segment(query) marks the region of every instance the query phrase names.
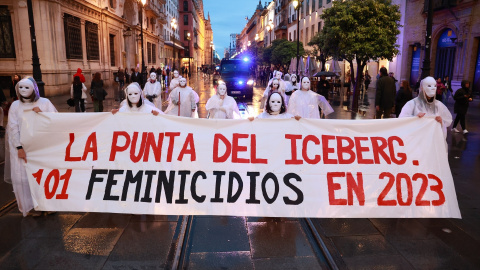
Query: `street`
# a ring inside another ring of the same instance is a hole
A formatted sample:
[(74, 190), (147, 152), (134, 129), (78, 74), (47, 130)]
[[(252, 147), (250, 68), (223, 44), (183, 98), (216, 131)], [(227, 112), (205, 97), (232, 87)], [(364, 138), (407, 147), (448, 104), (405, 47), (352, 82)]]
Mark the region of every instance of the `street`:
[[(480, 269), (480, 198), (480, 127), (480, 101), (476, 98), (471, 104), (467, 116), (468, 134), (448, 132), (449, 159), (461, 213), (463, 219), (378, 219), (310, 219), (210, 216), (165, 216), (95, 213), (60, 212), (40, 217), (22, 217), (15, 204), (11, 185), (0, 181), (0, 244), (0, 269), (240, 269)], [(365, 115), (354, 114), (342, 105), (332, 106), (335, 111), (330, 118), (339, 119), (373, 119), (375, 89), (370, 88), (363, 100), (367, 109)], [(199, 117), (206, 118), (205, 104), (210, 96), (215, 94), (211, 81), (202, 80), (199, 74), (193, 74), (188, 83), (200, 96)], [(260, 101), (264, 88), (255, 86), (253, 102), (238, 101), (245, 109), (245, 114), (253, 116), (260, 112)], [(59, 112), (74, 112), (66, 103), (69, 95), (50, 98)], [(105, 105), (105, 112), (118, 107), (113, 88), (109, 88)], [(93, 112), (92, 103), (87, 102), (87, 112)], [(448, 107), (453, 113), (453, 100), (449, 100)], [(5, 157), (2, 146), (1, 159)], [(5, 143), (2, 135), (1, 144)]]

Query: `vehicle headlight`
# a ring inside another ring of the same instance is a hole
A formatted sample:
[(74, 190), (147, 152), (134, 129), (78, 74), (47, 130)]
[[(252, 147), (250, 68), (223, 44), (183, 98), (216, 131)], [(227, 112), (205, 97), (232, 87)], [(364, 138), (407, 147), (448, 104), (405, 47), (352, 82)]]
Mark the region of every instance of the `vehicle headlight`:
[(240, 85), (243, 85), (243, 81), (238, 81), (239, 86)]
[(248, 80), (247, 83), (249, 85), (253, 85), (254, 81), (255, 80)]

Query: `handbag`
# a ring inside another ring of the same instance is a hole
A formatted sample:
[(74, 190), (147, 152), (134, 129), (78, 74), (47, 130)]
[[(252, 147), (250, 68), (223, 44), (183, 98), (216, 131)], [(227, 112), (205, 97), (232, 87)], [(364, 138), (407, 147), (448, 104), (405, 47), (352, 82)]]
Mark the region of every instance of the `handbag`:
[(70, 98), (67, 100), (67, 104), (70, 106), (68, 107), (74, 107), (75, 106), (74, 101), (72, 98)]

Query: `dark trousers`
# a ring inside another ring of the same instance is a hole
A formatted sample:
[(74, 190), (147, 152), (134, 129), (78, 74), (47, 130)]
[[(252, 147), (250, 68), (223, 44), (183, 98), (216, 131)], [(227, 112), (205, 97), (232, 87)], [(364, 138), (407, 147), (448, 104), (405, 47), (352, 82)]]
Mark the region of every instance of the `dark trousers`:
[(390, 116), (392, 112), (392, 108), (380, 108), (380, 110), (376, 112), (376, 119), (381, 119), (383, 114), (383, 118), (385, 119), (386, 118), (390, 118)]
[(85, 110), (84, 99), (74, 99), (75, 108), (75, 112), (84, 112)]
[(463, 130), (467, 129), (466, 128), (465, 119), (466, 114), (457, 113), (456, 118), (455, 118), (453, 127), (454, 129), (457, 125), (459, 121), (460, 123), (460, 124)]
[(93, 101), (94, 105), (94, 112), (103, 112), (103, 100), (95, 100)]

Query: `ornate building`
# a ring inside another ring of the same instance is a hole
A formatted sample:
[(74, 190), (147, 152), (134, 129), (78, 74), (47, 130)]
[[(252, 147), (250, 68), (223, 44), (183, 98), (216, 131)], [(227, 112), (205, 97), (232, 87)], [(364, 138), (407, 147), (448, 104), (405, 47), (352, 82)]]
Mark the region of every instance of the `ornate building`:
[[(166, 0), (148, 0), (144, 8), (138, 0), (32, 0), (38, 50), (45, 87), (45, 96), (52, 96), (66, 93), (70, 90), (70, 85), (78, 68), (82, 69), (87, 81), (88, 87), (93, 73), (100, 72), (107, 86), (113, 82), (113, 74), (120, 68), (131, 68), (141, 65), (142, 52), (140, 38), (140, 20), (143, 19), (144, 46), (144, 57), (146, 66), (159, 65), (162, 59), (164, 45), (163, 30), (166, 20), (163, 8)], [(32, 53), (26, 0), (0, 0), (0, 28), (2, 32), (0, 36), (0, 43), (7, 44), (4, 48), (0, 48), (0, 79), (9, 80), (13, 74), (19, 74), (25, 76), (32, 74)]]

